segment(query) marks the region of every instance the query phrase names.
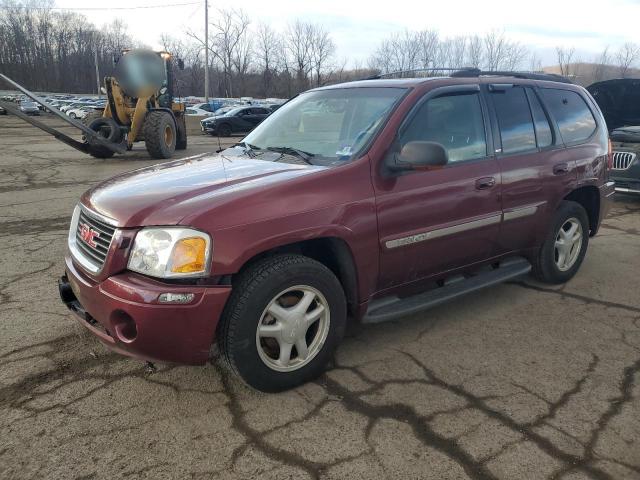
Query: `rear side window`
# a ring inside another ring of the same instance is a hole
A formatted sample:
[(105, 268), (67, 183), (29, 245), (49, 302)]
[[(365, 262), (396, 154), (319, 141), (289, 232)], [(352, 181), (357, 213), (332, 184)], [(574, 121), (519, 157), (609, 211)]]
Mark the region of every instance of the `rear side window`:
[(486, 157), (487, 153), (484, 124), (480, 102), (479, 94), (474, 92), (470, 94), (460, 94), (446, 95), (430, 99), (421, 105), (402, 133), (400, 139), (402, 146), (411, 141), (430, 141), (442, 144), (447, 151), (450, 163)]
[(543, 98), (558, 125), (563, 141), (569, 144), (586, 140), (593, 134), (596, 128), (596, 122), (591, 111), (581, 96), (575, 92), (566, 90), (554, 89), (541, 89)]
[(529, 105), (524, 88), (518, 86), (514, 86), (503, 90), (492, 91), (491, 95), (497, 116), (502, 144), (502, 154), (512, 154), (536, 149), (536, 141), (533, 122)]
[(538, 148), (543, 148), (551, 145), (553, 141), (552, 130), (548, 119), (537, 96), (532, 89), (528, 88), (527, 89), (534, 122)]

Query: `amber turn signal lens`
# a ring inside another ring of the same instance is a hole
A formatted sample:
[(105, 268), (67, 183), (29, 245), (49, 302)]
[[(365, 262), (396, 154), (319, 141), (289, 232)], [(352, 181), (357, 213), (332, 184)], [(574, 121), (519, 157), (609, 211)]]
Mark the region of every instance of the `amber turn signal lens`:
[(206, 268), (205, 264), (206, 252), (206, 241), (202, 238), (193, 237), (179, 240), (173, 249), (171, 263), (171, 272), (176, 273), (190, 273), (203, 272)]

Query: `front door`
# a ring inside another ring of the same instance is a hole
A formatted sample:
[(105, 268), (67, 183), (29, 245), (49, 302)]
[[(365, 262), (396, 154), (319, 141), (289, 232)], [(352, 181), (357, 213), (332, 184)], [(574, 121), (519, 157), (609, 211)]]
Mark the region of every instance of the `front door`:
[(487, 133), (488, 115), (478, 85), (466, 85), (453, 88), (449, 87), (430, 91), (406, 118), (397, 135), (397, 151), (410, 141), (429, 141), (441, 143), (448, 152), (448, 163), (444, 168), (427, 171), (412, 171), (398, 175), (378, 178), (374, 181), (381, 248), (379, 291), (439, 274), (489, 258), (494, 253), (502, 214), (500, 199), (501, 180), (499, 166), (492, 152), (492, 142)]

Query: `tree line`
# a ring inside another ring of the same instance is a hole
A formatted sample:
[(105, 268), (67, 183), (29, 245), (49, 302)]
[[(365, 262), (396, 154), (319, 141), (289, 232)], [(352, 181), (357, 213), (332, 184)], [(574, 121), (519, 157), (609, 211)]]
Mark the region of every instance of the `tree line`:
[[(487, 70), (523, 70), (540, 71), (543, 66), (537, 50), (510, 39), (502, 30), (480, 35), (442, 37), (437, 30), (402, 31), (383, 38), (367, 62), (355, 62), (337, 58), (336, 47), (329, 30), (321, 24), (296, 19), (280, 31), (267, 24), (256, 23), (241, 9), (221, 8), (210, 10), (209, 38), (210, 96), (231, 97), (247, 96), (288, 98), (311, 87), (365, 77), (373, 74), (427, 68), (431, 69), (472, 67)], [(101, 77), (113, 73), (115, 58), (126, 48), (145, 47), (128, 32), (125, 22), (117, 21), (99, 29), (82, 15), (52, 8), (53, 0), (0, 0), (0, 71), (31, 89), (42, 91), (87, 93), (96, 91), (95, 63), (96, 57)], [(615, 51), (606, 48), (593, 59), (578, 58), (575, 48), (556, 47), (557, 73), (573, 77), (579, 83), (586, 84), (607, 78), (628, 76), (637, 73), (634, 68), (640, 58), (640, 46), (628, 42)], [(165, 49), (184, 61), (186, 69), (176, 72), (177, 93), (182, 96), (204, 94), (205, 39), (202, 31), (194, 29), (179, 35), (160, 34), (158, 39)]]

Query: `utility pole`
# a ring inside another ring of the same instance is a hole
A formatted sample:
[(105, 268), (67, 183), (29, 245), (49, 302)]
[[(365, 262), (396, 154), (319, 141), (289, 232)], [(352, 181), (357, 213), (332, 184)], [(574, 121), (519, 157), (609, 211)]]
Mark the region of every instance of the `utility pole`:
[(208, 0), (205, 0), (205, 65), (204, 70), (205, 80), (204, 84), (205, 94), (205, 102), (208, 103), (209, 101), (209, 49), (208, 26)]
[(97, 43), (94, 50), (94, 60), (96, 76), (96, 81), (98, 98), (100, 98), (101, 90), (99, 70), (98, 61), (98, 54), (97, 50), (98, 48)]

